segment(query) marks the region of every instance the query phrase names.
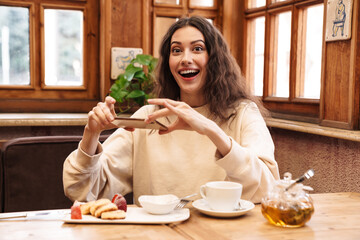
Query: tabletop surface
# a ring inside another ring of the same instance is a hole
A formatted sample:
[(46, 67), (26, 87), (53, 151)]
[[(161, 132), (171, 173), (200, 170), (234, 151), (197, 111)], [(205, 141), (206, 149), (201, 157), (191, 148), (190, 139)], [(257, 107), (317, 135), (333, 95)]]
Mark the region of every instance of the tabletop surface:
[(360, 193), (325, 193), (311, 195), (314, 201), (315, 212), (311, 219), (304, 227), (296, 228), (285, 228), (274, 226), (268, 223), (261, 213), (261, 205), (256, 205), (254, 209), (243, 216), (232, 218), (215, 218), (204, 215), (194, 208), (190, 208), (191, 214), (189, 219), (179, 223), (143, 225), (125, 224), (69, 224), (59, 220), (25, 220), (21, 219), (5, 220), (0, 220), (0, 239), (65, 239), (69, 240), (74, 239), (85, 239), (89, 240), (96, 239), (176, 239), (264, 239), (268, 240), (277, 239), (324, 239), (328, 240), (335, 239), (360, 239)]

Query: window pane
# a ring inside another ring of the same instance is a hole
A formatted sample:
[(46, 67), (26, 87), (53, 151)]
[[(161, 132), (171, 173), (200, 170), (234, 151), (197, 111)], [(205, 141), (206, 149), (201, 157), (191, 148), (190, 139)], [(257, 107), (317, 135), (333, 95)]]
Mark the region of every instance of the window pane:
[(190, 4), (191, 6), (206, 7), (213, 7), (214, 5), (214, 0), (190, 0)]
[(291, 28), (291, 12), (283, 12), (285, 13), (278, 14), (276, 18), (277, 18), (277, 27), (278, 31), (277, 40), (276, 44), (275, 49), (277, 49), (276, 57), (276, 81), (275, 79), (276, 85), (276, 89), (274, 95), (278, 97), (289, 97), (289, 77), (290, 55)]
[(322, 50), (323, 16), (323, 5), (316, 5), (318, 6), (309, 7), (307, 10), (306, 36), (305, 69), (304, 89), (303, 96), (299, 97), (312, 98), (320, 99), (321, 69)]
[(207, 22), (208, 20), (213, 26), (214, 22), (213, 24), (213, 19), (206, 18)]
[(178, 5), (180, 4), (180, 0), (155, 0), (155, 4), (174, 4)]
[(81, 11), (71, 10), (61, 10), (45, 9), (44, 19), (45, 37), (45, 84), (55, 86), (79, 86), (83, 85), (83, 14)]
[(29, 45), (29, 12), (28, 8), (16, 7), (10, 7), (0, 6), (0, 85), (30, 85), (30, 75), (29, 68), (30, 64)]
[(163, 37), (171, 25), (177, 21), (178, 19), (179, 18), (165, 17), (156, 17), (155, 21), (154, 32), (154, 56), (157, 57), (159, 56), (159, 48)]
[(288, 1), (290, 0), (271, 0), (271, 3), (281, 2)]
[(248, 0), (248, 8), (255, 8), (265, 6), (266, 2), (266, 0)]
[(264, 45), (265, 23), (265, 17), (259, 17), (250, 21), (248, 27), (248, 32), (251, 40), (248, 44), (248, 51), (247, 56), (249, 64), (248, 72), (247, 73), (247, 77), (252, 86), (250, 86), (254, 95), (259, 96), (263, 96), (263, 82), (264, 60)]

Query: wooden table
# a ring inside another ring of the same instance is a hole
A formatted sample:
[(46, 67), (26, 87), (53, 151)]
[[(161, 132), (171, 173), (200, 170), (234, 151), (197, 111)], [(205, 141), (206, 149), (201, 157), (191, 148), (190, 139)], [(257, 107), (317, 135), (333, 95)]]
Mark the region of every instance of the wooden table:
[(335, 240), (360, 239), (360, 193), (328, 193), (324, 194), (313, 194), (315, 208), (315, 212), (311, 219), (304, 227), (298, 228), (287, 228), (277, 227), (269, 224), (261, 214), (260, 205), (256, 205), (255, 209), (243, 216), (237, 218), (225, 219), (212, 218), (202, 214), (195, 209), (191, 209), (191, 216), (187, 221), (175, 224), (154, 225), (108, 224), (66, 224), (61, 221), (55, 220), (51, 221), (27, 220), (4, 220), (0, 221), (0, 239), (64, 239), (69, 240), (90, 239), (146, 239), (218, 239), (264, 239), (269, 240), (274, 239), (316, 239)]

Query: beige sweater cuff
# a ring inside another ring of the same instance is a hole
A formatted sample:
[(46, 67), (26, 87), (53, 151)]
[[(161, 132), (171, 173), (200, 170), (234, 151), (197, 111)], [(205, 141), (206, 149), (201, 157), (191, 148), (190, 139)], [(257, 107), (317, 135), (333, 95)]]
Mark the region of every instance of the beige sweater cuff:
[(241, 172), (241, 169), (245, 169), (247, 165), (249, 160), (249, 156), (248, 152), (245, 148), (240, 146), (234, 139), (230, 137), (231, 143), (231, 147), (230, 152), (226, 155), (222, 157), (221, 157), (220, 153), (216, 152), (216, 158), (218, 158), (219, 159), (215, 162), (226, 171), (228, 176), (232, 176), (234, 174)]
[[(103, 149), (101, 143), (99, 142), (96, 150), (96, 154), (91, 156), (92, 155), (89, 155), (81, 149), (81, 141), (78, 146), (77, 155), (77, 157), (73, 159), (72, 165), (76, 167), (79, 171), (84, 172), (91, 172), (100, 167), (99, 159), (103, 151)], [(75, 161), (76, 158), (76, 163)]]

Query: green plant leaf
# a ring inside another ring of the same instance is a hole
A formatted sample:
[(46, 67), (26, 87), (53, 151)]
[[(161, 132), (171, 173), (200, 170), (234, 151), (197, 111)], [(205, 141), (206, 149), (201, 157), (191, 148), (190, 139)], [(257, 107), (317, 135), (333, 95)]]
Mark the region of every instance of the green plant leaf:
[(120, 90), (120, 88), (118, 84), (113, 84), (110, 89), (111, 92), (116, 92)]
[(126, 69), (124, 74), (124, 78), (128, 81), (131, 81), (136, 73), (139, 72), (143, 71), (143, 68), (139, 67), (137, 67), (133, 66), (135, 65), (129, 64)]
[(145, 81), (148, 80), (148, 79), (144, 72), (142, 71), (138, 71), (140, 72), (136, 72), (134, 76), (134, 78), (139, 80), (140, 84), (141, 83)]
[(141, 90), (137, 90), (139, 89), (135, 90), (134, 90), (129, 93), (126, 97), (127, 99), (131, 98), (134, 99), (145, 95), (145, 93)]
[(142, 106), (146, 103), (147, 99), (154, 97), (151, 92), (153, 88), (153, 84), (154, 76), (153, 70), (155, 69), (157, 63), (157, 59), (150, 55), (140, 54), (135, 57), (127, 67), (124, 73), (119, 75), (117, 79), (110, 89), (111, 93), (110, 94), (117, 102), (122, 103), (119, 107), (120, 112), (126, 111), (137, 105)]
[(156, 58), (152, 58), (150, 63), (149, 66), (149, 73), (152, 73), (156, 66), (158, 62), (158, 59)]
[(143, 106), (145, 103), (145, 98), (146, 100), (145, 96), (141, 96), (143, 97), (140, 97), (133, 99), (139, 106)]
[(124, 89), (128, 87), (130, 83), (127, 79), (126, 79), (124, 74), (123, 74), (119, 75), (119, 76), (116, 82), (115, 83), (119, 88), (120, 89)]
[(131, 85), (131, 89), (134, 90), (140, 90), (138, 89), (142, 90), (140, 88), (140, 84), (137, 82), (133, 82)]
[(133, 63), (138, 63), (142, 65), (148, 66), (151, 62), (151, 61), (153, 58), (153, 56), (145, 54), (139, 54), (130, 62)]
[(122, 103), (128, 94), (128, 91), (123, 91), (119, 90), (121, 91), (115, 91), (110, 93), (110, 96), (114, 98), (117, 102)]

